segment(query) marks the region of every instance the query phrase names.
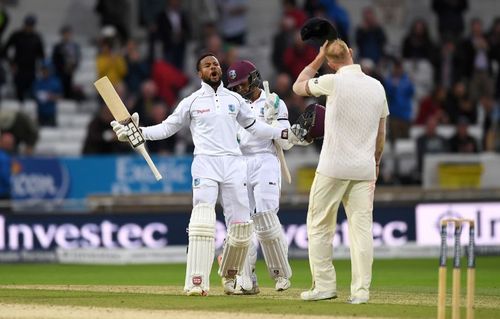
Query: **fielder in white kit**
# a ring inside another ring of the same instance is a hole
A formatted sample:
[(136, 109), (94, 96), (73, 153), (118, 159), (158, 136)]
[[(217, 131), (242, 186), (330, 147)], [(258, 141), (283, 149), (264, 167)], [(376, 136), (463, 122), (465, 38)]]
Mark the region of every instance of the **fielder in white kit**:
[[(256, 235), (262, 250), (270, 276), (275, 280), (275, 291), (283, 291), (289, 288), (292, 271), (288, 261), (288, 245), (283, 233), (281, 224), (278, 217), (281, 182), (280, 165), (276, 152), (276, 148), (271, 139), (263, 139), (252, 134), (240, 127), (239, 134), (239, 142), (241, 151), (246, 160), (247, 166), (247, 184), (251, 215)], [(260, 88), (262, 80), (259, 72), (253, 63), (247, 60), (240, 60), (232, 64), (227, 70), (228, 88), (235, 91), (251, 102), (250, 106), (257, 121), (265, 122), (275, 127), (289, 128), (290, 124), (288, 120), (288, 110), (285, 103), (280, 99), (277, 113), (268, 114), (265, 107), (267, 99), (265, 91)], [(257, 256), (256, 246), (251, 242), (242, 274), (238, 278), (238, 284), (237, 288), (243, 294), (258, 294), (259, 290), (255, 273), (255, 267)], [(277, 140), (282, 149), (290, 149), (293, 145), (286, 140)], [(248, 290), (243, 288), (252, 282), (252, 288)]]
[[(193, 190), (193, 208), (188, 229), (189, 238), (186, 273), (184, 290), (187, 295), (204, 296), (209, 292), (209, 278), (214, 258), (214, 245), (216, 216), (215, 207), (219, 192), (221, 196), (220, 201), (223, 208), (228, 232), (222, 254), (222, 261), (218, 272), (222, 279), (225, 294), (235, 294), (236, 276), (241, 270), (246, 257), (253, 230), (246, 186), (246, 163), (241, 154), (237, 140), (237, 133), (240, 126), (264, 139), (288, 139), (292, 142), (298, 140), (293, 133), (281, 128), (275, 128), (256, 120), (247, 102), (239, 95), (223, 87), (221, 79), (222, 71), (219, 62), (213, 54), (208, 53), (201, 56), (196, 64), (199, 77), (202, 81), (201, 88), (182, 100), (171, 115), (159, 125), (140, 128), (146, 140), (155, 140), (164, 139), (174, 134), (185, 124), (189, 124), (195, 148), (192, 166)], [(127, 127), (113, 120), (111, 124), (120, 141), (127, 141)], [(276, 94), (271, 94), (267, 101), (269, 105), (268, 109), (272, 110), (279, 99)], [(135, 112), (131, 117), (138, 126), (138, 116)]]
[[(310, 96), (326, 95), (327, 99), (326, 105), (324, 129), (324, 139), (317, 169), (310, 193), (307, 221), (310, 266), (313, 279), (312, 289), (301, 294), (302, 300), (316, 300), (336, 298), (336, 272), (332, 264), (333, 250), (332, 243), (336, 228), (338, 207), (342, 201), (348, 220), (351, 261), (351, 289), (348, 303), (359, 304), (368, 302), (372, 275), (373, 249), (372, 217), (375, 186), (385, 140), (385, 122), (389, 113), (384, 89), (380, 82), (362, 72), (359, 64), (353, 64), (352, 51), (341, 39), (325, 42), (317, 56), (299, 75), (293, 86), (294, 92), (299, 95)], [(325, 61), (337, 73), (313, 77)]]

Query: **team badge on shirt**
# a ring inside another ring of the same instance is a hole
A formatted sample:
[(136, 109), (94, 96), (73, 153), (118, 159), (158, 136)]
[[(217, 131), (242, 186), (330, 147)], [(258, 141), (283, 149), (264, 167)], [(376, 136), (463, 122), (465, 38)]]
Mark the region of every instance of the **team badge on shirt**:
[(230, 112), (235, 112), (235, 105), (231, 104), (230, 105), (229, 103), (228, 108)]
[(193, 186), (195, 187), (199, 186), (201, 181), (200, 182), (200, 178), (195, 178), (193, 181)]

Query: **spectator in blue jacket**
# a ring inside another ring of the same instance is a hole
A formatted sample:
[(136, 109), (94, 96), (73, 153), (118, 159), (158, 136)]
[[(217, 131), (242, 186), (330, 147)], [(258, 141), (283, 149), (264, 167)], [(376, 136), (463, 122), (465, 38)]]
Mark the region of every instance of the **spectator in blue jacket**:
[(392, 142), (399, 138), (409, 138), (409, 132), (412, 121), (412, 100), (414, 93), (414, 86), (409, 77), (404, 71), (402, 63), (399, 60), (394, 63), (392, 72), (384, 81), (384, 86), (386, 91), (389, 108), (391, 115), (389, 121), (389, 136)]
[(355, 37), (356, 44), (358, 48), (358, 59), (369, 58), (376, 64), (378, 64), (380, 59), (384, 56), (384, 48), (387, 39), (384, 30), (378, 21), (374, 9), (371, 7), (367, 7), (363, 9), (362, 19), (362, 23), (357, 27)]
[(48, 62), (44, 62), (41, 68), (40, 73), (34, 84), (34, 94), (37, 104), (38, 122), (39, 126), (56, 126), (56, 104), (62, 93), (62, 85), (60, 79), (53, 74), (52, 65)]
[(13, 134), (8, 132), (0, 134), (0, 200), (10, 199), (11, 195), (11, 188), (10, 184), (11, 172), (11, 156), (14, 152), (15, 148), (15, 138)]

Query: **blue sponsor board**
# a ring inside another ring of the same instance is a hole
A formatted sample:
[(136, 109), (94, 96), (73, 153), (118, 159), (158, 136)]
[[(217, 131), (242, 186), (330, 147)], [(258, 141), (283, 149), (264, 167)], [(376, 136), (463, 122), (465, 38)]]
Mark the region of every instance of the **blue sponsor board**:
[[(52, 250), (56, 248), (72, 249), (79, 248), (159, 248), (176, 245), (187, 245), (188, 236), (186, 231), (190, 215), (185, 212), (174, 213), (136, 214), (67, 214), (45, 215), (23, 214), (0, 214), (0, 252)], [(415, 240), (415, 215), (413, 206), (394, 208), (375, 209), (373, 230), (375, 245), (399, 246)], [(285, 236), (290, 247), (301, 250), (307, 250), (306, 209), (286, 209), (279, 212), (280, 219), (284, 227)], [(336, 234), (334, 241), (335, 246), (348, 245), (348, 229), (345, 214), (341, 213), (338, 220)], [(223, 216), (219, 212), (217, 216), (215, 246), (221, 249), (226, 233), (226, 228), (223, 221)]]
[(12, 177), (12, 199), (17, 200), (36, 200), (83, 199), (89, 195), (99, 193), (118, 194), (149, 193), (157, 192), (162, 193), (179, 193), (191, 191), (191, 177), (190, 170), (192, 157), (176, 157), (158, 156), (152, 157), (159, 171), (164, 177), (161, 181), (157, 182), (143, 158), (139, 156), (89, 156), (80, 158), (14, 158)]

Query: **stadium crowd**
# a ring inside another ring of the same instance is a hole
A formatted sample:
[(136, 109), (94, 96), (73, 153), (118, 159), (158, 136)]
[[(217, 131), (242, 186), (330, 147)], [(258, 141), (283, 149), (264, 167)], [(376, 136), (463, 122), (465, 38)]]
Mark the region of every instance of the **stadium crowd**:
[[(349, 12), (334, 0), (281, 0), (282, 16), (272, 38), (270, 61), (273, 67), (272, 89), (285, 101), (290, 111), (289, 117), (292, 124), (311, 101), (292, 93), (291, 86), (298, 74), (316, 55), (317, 47), (300, 41), (300, 28), (308, 18), (313, 16), (327, 18), (335, 24), (341, 37), (355, 49), (356, 62), (360, 63), (364, 72), (379, 80), (386, 89), (390, 112), (388, 132), (390, 144), (402, 139), (415, 139), (418, 158), (417, 172), (421, 171), (423, 155), (430, 153), (451, 153), (500, 152), (500, 16), (487, 26), (478, 16), (466, 21), (465, 16), (469, 5), (468, 0), (432, 0), (430, 8), (437, 18), (437, 25), (431, 25), (423, 18), (414, 19), (396, 50), (388, 50), (388, 37), (374, 7), (364, 7), (360, 25), (351, 25)], [(132, 112), (138, 112), (144, 126), (159, 123), (171, 113), (185, 88), (197, 79), (187, 67), (186, 58), (207, 51), (215, 53), (225, 71), (230, 64), (241, 57), (239, 51), (247, 45), (249, 27), (247, 17), (251, 0), (217, 0), (205, 1), (153, 0), (138, 2), (138, 21), (146, 36), (134, 40), (128, 21), (132, 12), (129, 0), (98, 0), (95, 9), (101, 23), (101, 33), (95, 44), (98, 48), (95, 60), (97, 79), (107, 74)], [(11, 114), (0, 109), (0, 149), (9, 154), (32, 155), (39, 127), (57, 126), (57, 104), (60, 99), (82, 101), (96, 98), (85, 93), (73, 80), (81, 59), (80, 44), (73, 39), (76, 26), (61, 26), (59, 43), (52, 47), (44, 47), (43, 35), (37, 31), (37, 16), (27, 15), (21, 27), (10, 34), (3, 33), (10, 22), (8, 11), (4, 8), (0, 13), (0, 31), (2, 66), (0, 70), (0, 85), (12, 85), (14, 98), (20, 101), (35, 99), (37, 106), (37, 119), (33, 120), (23, 114)], [(88, 133), (82, 149), (83, 154), (130, 152), (129, 148), (115, 141), (109, 123), (112, 119), (106, 108), (99, 107), (88, 126)], [(187, 130), (164, 141), (148, 144), (151, 152), (169, 154), (191, 153), (193, 146)], [(441, 136), (437, 128), (443, 126), (451, 127), (454, 133), (451, 137)], [(479, 139), (468, 132), (471, 126), (478, 127), (482, 133)], [(411, 130), (416, 127), (425, 127), (421, 136), (414, 136)], [(397, 177), (382, 177), (382, 182), (390, 183), (397, 182)], [(199, 16), (196, 12), (204, 12), (203, 18), (194, 20), (188, 17)], [(418, 182), (418, 175), (411, 182)]]

